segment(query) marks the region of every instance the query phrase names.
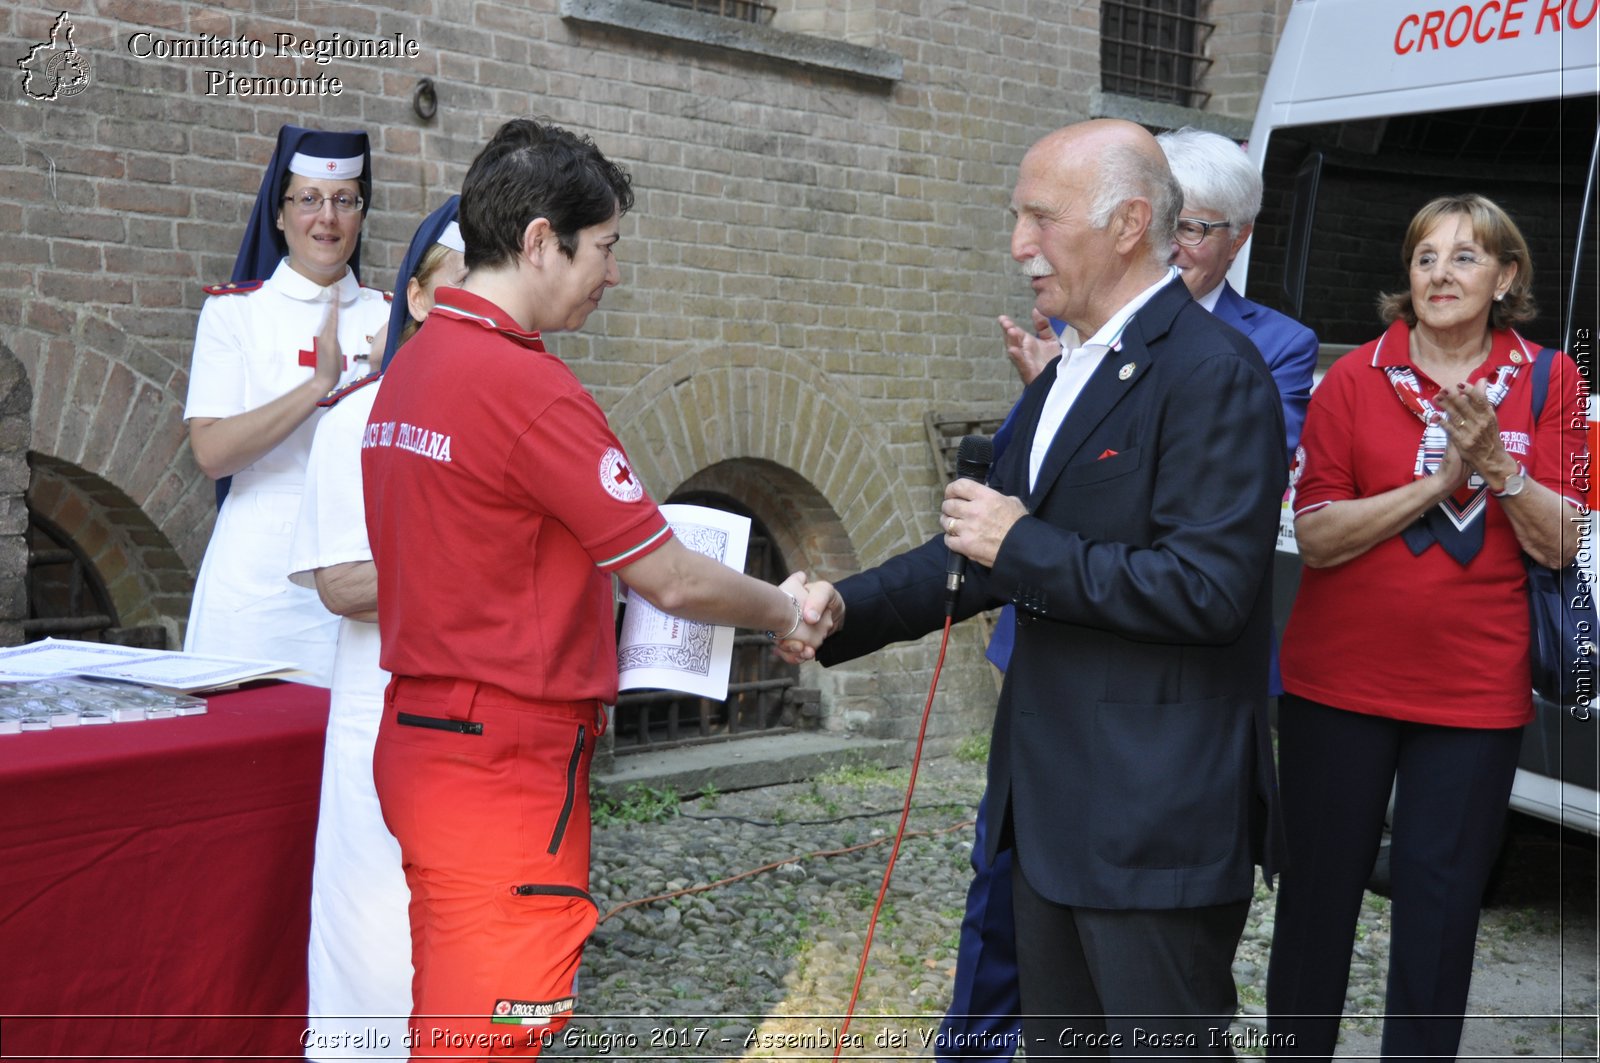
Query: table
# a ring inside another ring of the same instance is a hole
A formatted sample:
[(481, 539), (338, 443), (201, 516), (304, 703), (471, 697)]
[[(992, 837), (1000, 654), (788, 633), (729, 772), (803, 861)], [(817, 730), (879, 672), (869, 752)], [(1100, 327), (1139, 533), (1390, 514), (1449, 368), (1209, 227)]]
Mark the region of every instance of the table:
[(7, 1058), (48, 1056), (80, 1058), (298, 1056), (304, 1022), (311, 869), (328, 691), (298, 684), (272, 683), (210, 697), (207, 715), (0, 736), (0, 1050)]

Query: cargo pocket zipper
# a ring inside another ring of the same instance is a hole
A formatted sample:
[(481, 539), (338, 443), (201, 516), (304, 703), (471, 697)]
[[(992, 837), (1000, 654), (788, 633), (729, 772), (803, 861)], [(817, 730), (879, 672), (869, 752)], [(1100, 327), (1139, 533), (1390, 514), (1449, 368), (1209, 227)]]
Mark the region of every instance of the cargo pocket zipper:
[(423, 716), (398, 711), (396, 721), (399, 725), (431, 729), (467, 735), (483, 735), (483, 723), (454, 719)]
[(556, 822), (553, 834), (547, 852), (553, 856), (558, 852), (575, 803), (577, 775), (586, 742), (586, 728), (579, 726), (576, 739), (569, 761), (566, 778), (566, 791), (564, 801)]

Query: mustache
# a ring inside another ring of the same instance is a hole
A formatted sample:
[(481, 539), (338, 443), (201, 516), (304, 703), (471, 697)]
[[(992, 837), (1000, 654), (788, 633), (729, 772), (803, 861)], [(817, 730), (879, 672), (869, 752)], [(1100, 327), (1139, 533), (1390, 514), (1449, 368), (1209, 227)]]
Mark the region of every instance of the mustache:
[(1045, 277), (1052, 275), (1056, 272), (1042, 254), (1037, 254), (1022, 264), (1021, 269), (1024, 276), (1031, 278)]

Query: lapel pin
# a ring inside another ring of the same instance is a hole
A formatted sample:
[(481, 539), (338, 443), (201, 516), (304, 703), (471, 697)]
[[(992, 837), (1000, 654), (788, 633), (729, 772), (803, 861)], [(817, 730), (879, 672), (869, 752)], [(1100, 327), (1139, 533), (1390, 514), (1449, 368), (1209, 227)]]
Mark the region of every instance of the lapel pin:
[(1126, 381), (1132, 376), (1136, 368), (1135, 363), (1130, 362), (1123, 365), (1118, 372), (1119, 380)]
[(1513, 349), (1509, 357), (1513, 364), (1520, 364), (1523, 360), (1523, 356), (1521, 352)]

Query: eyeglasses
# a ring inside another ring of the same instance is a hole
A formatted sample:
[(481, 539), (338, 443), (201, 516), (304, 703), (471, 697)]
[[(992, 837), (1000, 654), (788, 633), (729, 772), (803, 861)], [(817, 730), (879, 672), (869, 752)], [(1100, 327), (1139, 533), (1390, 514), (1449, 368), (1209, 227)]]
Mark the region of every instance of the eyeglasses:
[(361, 210), (364, 205), (363, 197), (343, 192), (330, 196), (325, 196), (319, 192), (307, 189), (295, 195), (284, 195), (283, 202), (292, 203), (300, 214), (313, 215), (321, 212), (325, 203), (331, 202), (338, 214), (348, 214)]
[(1198, 246), (1205, 240), (1212, 230), (1231, 228), (1231, 221), (1206, 221), (1190, 218), (1179, 218), (1174, 235), (1176, 242), (1182, 245), (1192, 247)]
[[(1495, 263), (1493, 259), (1479, 256), (1469, 251), (1458, 251), (1446, 259), (1453, 269), (1468, 271)], [(1417, 254), (1413, 260), (1411, 269), (1421, 272), (1432, 272), (1441, 258), (1436, 252), (1424, 251)]]

